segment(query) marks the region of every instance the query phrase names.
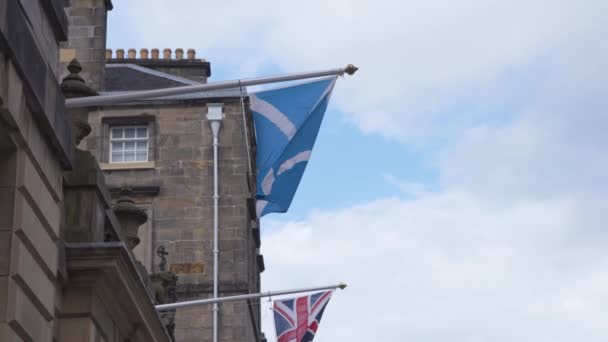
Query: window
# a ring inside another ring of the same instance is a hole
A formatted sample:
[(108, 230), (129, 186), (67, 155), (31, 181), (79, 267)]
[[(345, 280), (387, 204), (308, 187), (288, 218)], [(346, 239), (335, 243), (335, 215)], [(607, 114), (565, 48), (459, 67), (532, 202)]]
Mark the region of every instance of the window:
[(105, 170), (155, 169), (156, 125), (155, 116), (145, 113), (134, 115), (120, 115), (120, 112), (116, 113), (109, 111), (105, 116), (101, 118), (101, 125), (98, 137), (88, 138), (87, 142), (89, 150), (94, 150), (100, 161), (100, 169)]
[(110, 126), (110, 163), (125, 163), (148, 162), (149, 158), (149, 137), (148, 126)]

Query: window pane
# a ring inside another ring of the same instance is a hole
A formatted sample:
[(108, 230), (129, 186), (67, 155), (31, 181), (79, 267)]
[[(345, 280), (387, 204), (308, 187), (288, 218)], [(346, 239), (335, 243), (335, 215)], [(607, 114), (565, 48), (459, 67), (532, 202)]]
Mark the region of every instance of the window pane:
[(147, 160), (147, 152), (137, 152), (136, 155), (137, 161), (140, 162), (146, 162)]
[(123, 129), (119, 128), (112, 128), (111, 131), (111, 136), (113, 139), (116, 138), (122, 138), (123, 136)]
[(148, 145), (147, 141), (139, 141), (136, 143), (136, 147), (137, 151), (147, 151), (148, 149)]
[(123, 149), (123, 143), (121, 142), (112, 142), (112, 152), (122, 151)]
[(115, 152), (111, 154), (111, 162), (122, 162), (122, 153), (120, 152)]
[(135, 161), (135, 152), (125, 152), (124, 155), (124, 161), (127, 162), (131, 162)]
[(137, 128), (137, 137), (140, 138), (147, 138), (147, 128), (143, 127), (145, 128)]
[(124, 130), (125, 138), (135, 138), (135, 133), (136, 129), (134, 128), (125, 128)]
[(135, 150), (136, 142), (132, 141), (125, 141), (125, 151), (133, 151)]

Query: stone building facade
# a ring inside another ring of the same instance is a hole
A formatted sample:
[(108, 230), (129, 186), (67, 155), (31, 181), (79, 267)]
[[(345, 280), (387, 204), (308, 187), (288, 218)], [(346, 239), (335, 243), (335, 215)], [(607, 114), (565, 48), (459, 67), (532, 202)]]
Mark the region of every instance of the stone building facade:
[[(150, 220), (140, 232), (141, 244), (134, 252), (150, 272), (159, 271), (159, 248), (167, 252), (165, 267), (178, 276), (176, 291), (179, 301), (211, 297), (213, 286), (213, 156), (212, 135), (206, 115), (210, 106), (220, 107), (225, 115), (219, 137), (219, 296), (259, 292), (263, 260), (259, 252), (260, 238), (253, 200), (255, 181), (254, 166), (255, 146), (251, 115), (246, 109), (247, 96), (238, 89), (225, 90), (145, 100), (97, 108), (89, 113), (89, 121), (93, 131), (84, 144), (98, 158), (108, 184), (115, 191), (127, 187), (134, 191), (136, 203), (147, 211)], [(210, 63), (196, 58), (192, 49), (186, 57), (179, 48), (174, 55), (167, 48), (163, 51), (142, 49), (137, 57), (134, 50), (107, 52), (103, 94), (115, 94), (128, 91), (155, 89), (204, 83), (210, 75)], [(219, 341), (261, 341), (259, 301), (250, 301), (221, 304), (219, 314)], [(212, 341), (212, 305), (195, 308), (176, 310), (176, 341)]]
[(60, 43), (60, 70), (62, 78), (66, 75), (67, 65), (72, 59), (77, 59), (83, 68), (82, 75), (92, 89), (98, 91), (103, 88), (104, 72), (104, 64), (106, 45), (108, 11), (113, 9), (112, 1), (108, 0), (71, 0), (70, 7), (65, 8), (70, 28), (68, 34), (68, 39)]
[[(163, 287), (162, 276), (171, 281), (171, 276), (162, 274), (151, 278), (132, 253), (132, 247), (136, 244), (138, 227), (145, 220), (145, 214), (126, 197), (113, 206), (98, 163), (92, 154), (75, 146), (91, 130), (86, 123), (89, 109), (67, 111), (64, 98), (96, 95), (95, 90), (88, 87), (79, 75), (82, 67), (75, 61), (71, 61), (69, 74), (60, 85), (60, 43), (67, 41), (71, 27), (64, 11), (71, 1), (59, 0), (0, 0), (0, 341), (75, 341), (147, 341), (170, 342), (170, 313), (164, 318), (157, 314), (153, 304), (168, 300), (167, 287)], [(100, 1), (87, 1), (92, 8)]]

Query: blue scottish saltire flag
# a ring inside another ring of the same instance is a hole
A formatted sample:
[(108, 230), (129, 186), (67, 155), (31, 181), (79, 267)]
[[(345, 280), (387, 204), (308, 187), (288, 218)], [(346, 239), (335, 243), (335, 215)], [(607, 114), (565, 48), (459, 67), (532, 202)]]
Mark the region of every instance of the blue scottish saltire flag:
[(334, 85), (337, 77), (331, 77), (311, 82), (283, 88), (259, 92), (250, 95), (250, 107), (252, 111), (256, 133), (258, 174), (257, 179), (257, 202), (256, 206), (258, 217), (274, 212), (286, 212), (290, 206), (311, 154)]
[(333, 291), (325, 291), (302, 297), (275, 301), (273, 307), (277, 342), (311, 342), (316, 334), (319, 324), (326, 306), (329, 301)]

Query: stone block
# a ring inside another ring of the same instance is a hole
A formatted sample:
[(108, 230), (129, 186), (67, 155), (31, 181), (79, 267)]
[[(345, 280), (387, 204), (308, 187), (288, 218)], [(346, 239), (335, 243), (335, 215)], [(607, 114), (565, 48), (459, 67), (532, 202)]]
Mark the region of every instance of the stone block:
[(10, 61), (7, 65), (7, 82), (10, 86), (7, 89), (7, 96), (5, 100), (4, 106), (6, 106), (9, 112), (12, 116), (14, 121), (18, 123), (21, 121), (21, 117), (25, 106), (25, 99), (23, 95), (23, 82), (16, 69), (14, 65)]
[(18, 174), (17, 182), (20, 190), (26, 193), (33, 200), (32, 207), (40, 213), (48, 230), (54, 234), (53, 238), (56, 239), (59, 234), (60, 212), (60, 208), (51, 194), (49, 189), (43, 181), (40, 175), (25, 153), (19, 153)]
[(0, 230), (11, 230), (13, 226), (15, 194), (15, 188), (11, 187), (0, 187)]
[(7, 342), (24, 342), (11, 327), (7, 324), (3, 322), (0, 322), (0, 341)]
[(79, 48), (75, 50), (75, 57), (81, 64), (91, 60), (91, 53), (92, 49), (87, 47), (87, 48), (82, 47), (84, 48)]
[(12, 241), (12, 232), (8, 231), (0, 231), (0, 275), (8, 275), (10, 272), (11, 251)]
[(71, 0), (71, 9), (72, 11), (76, 9), (87, 8), (95, 8), (96, 6), (96, 1), (94, 0)]
[[(9, 277), (7, 276), (0, 276), (0, 321), (4, 321), (5, 316), (6, 318), (6, 313), (7, 309), (9, 296), (8, 287)], [(1, 333), (0, 336), (2, 336)]]
[(76, 50), (72, 48), (61, 48), (60, 51), (60, 56), (59, 58), (60, 62), (64, 63), (68, 63), (75, 58), (76, 58)]
[(95, 26), (93, 32), (93, 36), (101, 37), (105, 37), (107, 33), (106, 27), (102, 26)]
[(204, 263), (200, 262), (196, 262), (198, 263), (181, 263), (171, 264), (170, 269), (170, 271), (174, 273), (179, 275), (183, 274), (187, 274), (204, 273), (205, 267)]
[(15, 231), (21, 238), (27, 240), (32, 245), (43, 261), (44, 265), (51, 274), (56, 275), (58, 264), (58, 256), (59, 252), (57, 242), (52, 238), (44, 227), (37, 214), (22, 195), (18, 194), (16, 198), (15, 225)]
[(101, 62), (105, 61), (105, 52), (106, 50), (102, 48), (95, 48), (91, 49), (91, 56), (90, 60), (94, 62)]
[(65, 291), (63, 298), (63, 313), (67, 315), (81, 315), (87, 313), (91, 311), (93, 305), (92, 301), (93, 295), (92, 289), (88, 288), (82, 288), (72, 287), (67, 291)]
[[(69, 16), (72, 17), (78, 17), (76, 16), (85, 17), (90, 17), (94, 15), (94, 10), (93, 6), (79, 7), (72, 5), (72, 6), (69, 10)], [(72, 37), (73, 33), (73, 29), (79, 27), (70, 26), (69, 31), (69, 36)]]
[[(27, 132), (23, 132), (24, 137), (25, 136), (27, 144), (31, 152), (34, 161), (39, 165), (41, 165), (46, 157), (45, 154), (48, 150), (48, 143), (45, 137), (42, 136), (42, 134), (36, 125), (30, 125), (27, 130)], [(51, 107), (55, 105), (49, 103), (46, 107)], [(31, 115), (28, 111), (27, 115)]]
[(63, 318), (60, 320), (61, 330), (61, 342), (72, 342), (91, 341), (95, 341), (95, 326), (91, 319), (87, 317), (81, 318)]
[(40, 313), (48, 320), (52, 319), (54, 313), (55, 293), (55, 289), (54, 285), (33, 256), (27, 249), (23, 243), (19, 238), (14, 238), (11, 254), (11, 272), (14, 279), (18, 280), (20, 284), (28, 289), (33, 296), (31, 299), (32, 301), (40, 304)]
[(30, 341), (41, 341), (50, 342), (53, 334), (52, 324), (53, 322), (46, 319), (22, 289), (14, 282), (9, 282), (9, 292), (12, 292), (12, 296), (9, 300), (6, 317), (9, 325), (22, 334), (26, 335)]

